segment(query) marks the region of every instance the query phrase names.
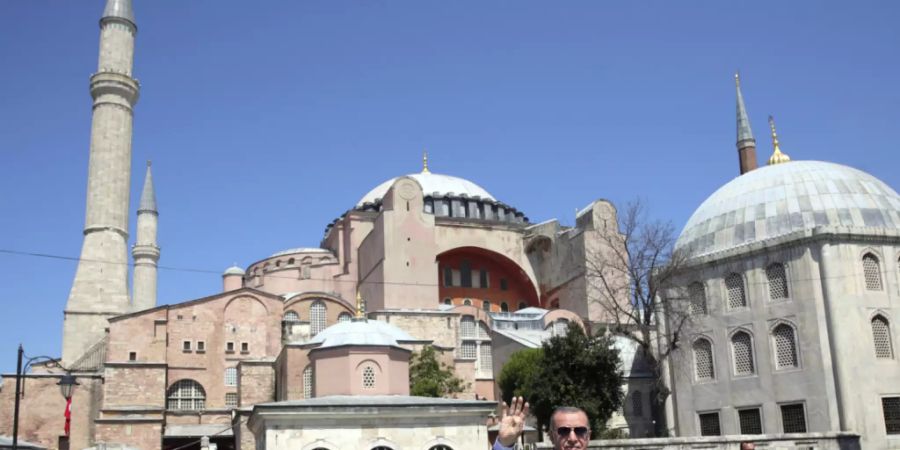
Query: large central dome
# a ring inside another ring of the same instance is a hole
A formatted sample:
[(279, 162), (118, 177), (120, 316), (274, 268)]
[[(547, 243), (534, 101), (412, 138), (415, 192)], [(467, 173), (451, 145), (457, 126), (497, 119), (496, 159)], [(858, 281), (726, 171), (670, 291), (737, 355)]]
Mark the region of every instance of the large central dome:
[(738, 177), (723, 186), (703, 202), (688, 221), (676, 244), (679, 248), (689, 246), (697, 256), (723, 251), (797, 231), (812, 229), (819, 226), (839, 226), (859, 228), (900, 228), (900, 195), (879, 179), (857, 169), (833, 163), (814, 161), (795, 161), (761, 168)]
[[(496, 200), (493, 196), (484, 189), (473, 182), (465, 179), (447, 175), (438, 174), (427, 172), (406, 175), (419, 182), (425, 195), (431, 195), (434, 193), (438, 193), (443, 196), (451, 193), (456, 196), (463, 194), (469, 197), (479, 197), (484, 200)], [(356, 206), (359, 207), (366, 203), (376, 203), (383, 198), (398, 177), (395, 177), (382, 183), (370, 191), (357, 202)]]

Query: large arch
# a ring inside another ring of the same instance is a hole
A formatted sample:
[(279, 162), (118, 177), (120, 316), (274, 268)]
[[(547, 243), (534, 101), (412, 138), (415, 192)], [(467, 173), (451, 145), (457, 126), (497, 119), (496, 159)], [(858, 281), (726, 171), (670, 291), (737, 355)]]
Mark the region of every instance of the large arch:
[(450, 298), (453, 304), (462, 305), (467, 298), (472, 306), (480, 307), (485, 302), (490, 302), (492, 312), (514, 311), (522, 301), (529, 306), (541, 307), (540, 297), (532, 274), (508, 256), (485, 248), (470, 246), (449, 249), (437, 255), (437, 262), (439, 286), (439, 300)]

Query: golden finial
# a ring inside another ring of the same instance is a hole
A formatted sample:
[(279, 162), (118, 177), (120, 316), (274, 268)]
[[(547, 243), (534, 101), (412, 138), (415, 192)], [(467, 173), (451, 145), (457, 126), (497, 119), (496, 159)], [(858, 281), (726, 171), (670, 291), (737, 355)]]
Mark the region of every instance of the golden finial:
[(427, 150), (423, 150), (423, 160), (422, 158), (423, 164), (423, 168), (421, 173), (425, 174), (430, 173), (428, 166), (428, 159)]
[(769, 115), (769, 122), (774, 149), (772, 156), (768, 159), (768, 164), (771, 165), (789, 162), (791, 160), (789, 156), (781, 151), (778, 139), (773, 116)]
[(361, 296), (360, 290), (357, 290), (356, 305), (356, 318), (360, 319), (365, 318), (365, 305), (364, 301)]

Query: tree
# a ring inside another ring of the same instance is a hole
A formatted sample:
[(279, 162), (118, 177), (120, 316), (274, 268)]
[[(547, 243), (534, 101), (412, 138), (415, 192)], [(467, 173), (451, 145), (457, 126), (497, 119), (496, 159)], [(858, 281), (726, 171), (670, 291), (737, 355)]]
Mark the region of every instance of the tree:
[(503, 400), (510, 404), (513, 396), (520, 396), (527, 399), (532, 399), (531, 384), (537, 377), (537, 373), (540, 367), (543, 353), (541, 348), (527, 348), (513, 353), (504, 365), (498, 378), (498, 385), (501, 391)]
[(468, 386), (461, 379), (456, 377), (452, 369), (447, 365), (438, 361), (435, 349), (431, 346), (426, 346), (419, 352), (414, 352), (411, 357), (410, 368), (410, 394), (414, 396), (435, 397), (447, 397), (464, 391)]
[[(691, 255), (689, 249), (675, 249), (677, 236), (672, 223), (648, 219), (641, 201), (632, 201), (618, 217), (618, 232), (600, 234), (598, 245), (589, 252), (585, 268), (589, 291), (589, 300), (598, 304), (606, 316), (611, 332), (634, 341), (639, 347), (638, 357), (655, 378), (655, 393), (652, 397), (652, 413), (656, 424), (664, 425), (664, 405), (670, 393), (664, 381), (663, 362), (681, 345), (682, 331), (691, 316), (687, 296), (682, 292), (675, 290), (676, 282), (685, 272)], [(657, 320), (662, 320), (665, 326), (657, 329)]]
[(602, 430), (613, 413), (622, 405), (623, 397), (619, 355), (610, 338), (602, 335), (588, 336), (577, 323), (570, 323), (565, 335), (555, 336), (543, 343), (539, 367), (530, 385), (530, 396), (531, 409), (541, 427), (548, 426), (553, 410), (560, 406), (572, 406), (584, 409), (591, 421), (593, 429)]

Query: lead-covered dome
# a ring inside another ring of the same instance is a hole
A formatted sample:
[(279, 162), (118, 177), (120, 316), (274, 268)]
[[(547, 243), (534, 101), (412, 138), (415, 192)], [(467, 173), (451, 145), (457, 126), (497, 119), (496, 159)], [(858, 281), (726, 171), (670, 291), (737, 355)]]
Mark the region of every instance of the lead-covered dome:
[(319, 333), (308, 342), (312, 344), (320, 344), (318, 348), (327, 348), (350, 345), (359, 346), (399, 346), (399, 342), (405, 342), (416, 341), (408, 333), (393, 325), (377, 320), (355, 320), (340, 322), (327, 328)]
[(763, 167), (738, 177), (723, 186), (705, 200), (689, 219), (676, 244), (678, 248), (690, 248), (698, 256), (732, 249), (740, 246), (773, 238), (797, 231), (810, 229), (820, 226), (840, 226), (860, 228), (900, 228), (900, 196), (889, 186), (875, 177), (854, 168), (832, 163), (815, 161), (794, 161), (787, 163)]
[[(480, 197), (481, 199), (495, 201), (495, 198), (483, 188), (471, 181), (461, 178), (448, 175), (437, 174), (428, 172), (424, 172), (407, 175), (407, 176), (416, 180), (422, 187), (424, 195), (432, 195), (437, 192), (441, 197), (452, 193), (455, 197), (463, 194), (469, 197)], [(376, 203), (383, 198), (389, 189), (399, 177), (395, 177), (380, 184), (370, 191), (357, 202), (356, 206), (361, 207), (366, 203)]]

